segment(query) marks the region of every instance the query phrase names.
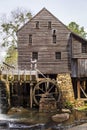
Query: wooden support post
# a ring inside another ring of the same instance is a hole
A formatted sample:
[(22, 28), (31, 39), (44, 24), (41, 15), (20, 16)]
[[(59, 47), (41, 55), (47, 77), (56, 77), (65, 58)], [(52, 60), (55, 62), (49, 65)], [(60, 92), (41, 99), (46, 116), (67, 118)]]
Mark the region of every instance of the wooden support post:
[(30, 83), (30, 108), (32, 108), (33, 102), (33, 83)]
[(77, 94), (79, 100), (80, 98), (80, 81), (77, 81)]

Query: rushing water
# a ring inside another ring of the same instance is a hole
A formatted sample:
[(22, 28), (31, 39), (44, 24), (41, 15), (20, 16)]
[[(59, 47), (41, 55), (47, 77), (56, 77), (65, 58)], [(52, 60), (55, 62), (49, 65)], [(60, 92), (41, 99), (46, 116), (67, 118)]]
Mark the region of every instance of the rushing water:
[(19, 129), (24, 130), (67, 130), (67, 129), (76, 125), (83, 124), (81, 123), (86, 123), (87, 121), (87, 112), (81, 112), (75, 111), (71, 114), (70, 115), (70, 119), (67, 121), (60, 123), (59, 123), (52, 121), (51, 117), (53, 117), (51, 116), (57, 114), (55, 113), (42, 113), (37, 111), (39, 110), (28, 110), (27, 112), (23, 112), (19, 113), (21, 112), (17, 113), (19, 112), (13, 114), (7, 115), (9, 114), (5, 115), (7, 114), (0, 114), (0, 130), (21, 130)]

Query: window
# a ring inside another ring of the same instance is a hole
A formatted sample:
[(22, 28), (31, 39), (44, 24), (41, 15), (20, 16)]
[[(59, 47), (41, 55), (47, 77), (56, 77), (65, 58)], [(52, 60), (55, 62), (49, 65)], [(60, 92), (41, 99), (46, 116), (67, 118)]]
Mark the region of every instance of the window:
[(86, 43), (82, 43), (82, 53), (87, 53), (87, 44)]
[(32, 43), (32, 34), (30, 34), (29, 37), (29, 43)]
[(36, 21), (36, 28), (39, 29), (39, 21)]
[(56, 30), (53, 30), (53, 35), (56, 35)]
[(56, 43), (56, 35), (53, 35), (53, 43)]
[(38, 59), (38, 52), (32, 52), (32, 58), (33, 60)]
[(48, 29), (51, 29), (51, 21), (49, 21), (48, 24)]
[(61, 52), (55, 52), (55, 58), (57, 59), (61, 59)]
[(56, 43), (56, 30), (52, 30), (53, 38), (53, 43)]

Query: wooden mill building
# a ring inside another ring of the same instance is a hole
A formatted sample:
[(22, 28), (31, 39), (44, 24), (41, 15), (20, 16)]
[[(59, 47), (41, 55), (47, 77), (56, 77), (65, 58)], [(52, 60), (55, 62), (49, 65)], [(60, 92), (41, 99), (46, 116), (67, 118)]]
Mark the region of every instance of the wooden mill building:
[[(78, 98), (82, 97), (83, 99), (86, 95), (87, 87), (87, 40), (86, 40), (72, 32), (58, 19), (51, 13), (45, 8), (44, 8), (38, 13), (29, 21), (21, 28), (19, 29), (17, 33), (18, 41), (18, 65), (19, 69), (24, 70), (24, 69), (29, 70), (31, 69), (31, 60), (37, 60), (37, 68), (44, 74), (50, 77), (55, 78), (56, 78), (57, 74), (62, 73), (69, 73), (71, 76), (73, 84), (74, 91), (75, 93), (75, 97)], [(78, 89), (78, 93), (77, 95), (77, 91)], [(83, 91), (84, 89), (84, 93)]]

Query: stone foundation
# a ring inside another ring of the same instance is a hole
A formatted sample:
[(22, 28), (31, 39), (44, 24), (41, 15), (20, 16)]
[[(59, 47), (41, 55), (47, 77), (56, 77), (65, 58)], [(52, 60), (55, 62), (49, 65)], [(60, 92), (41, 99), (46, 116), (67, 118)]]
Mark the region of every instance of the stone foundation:
[(57, 82), (59, 89), (60, 87), (61, 95), (61, 99), (60, 103), (61, 101), (64, 105), (66, 101), (66, 105), (70, 105), (70, 103), (71, 103), (73, 107), (77, 107), (82, 106), (84, 105), (84, 101), (82, 100), (76, 99), (78, 100), (75, 99), (74, 94), (73, 87), (71, 79), (70, 74), (64, 73), (62, 74), (58, 74), (57, 77)]
[(64, 99), (65, 101), (65, 99), (71, 102), (74, 102), (75, 98), (74, 97), (74, 93), (71, 79), (70, 74), (65, 74), (67, 73), (63, 74), (58, 74), (57, 78), (57, 82), (60, 89), (62, 93), (62, 99)]

